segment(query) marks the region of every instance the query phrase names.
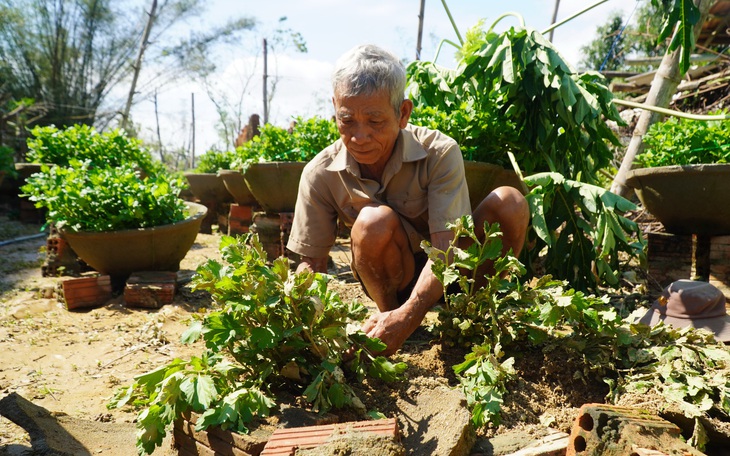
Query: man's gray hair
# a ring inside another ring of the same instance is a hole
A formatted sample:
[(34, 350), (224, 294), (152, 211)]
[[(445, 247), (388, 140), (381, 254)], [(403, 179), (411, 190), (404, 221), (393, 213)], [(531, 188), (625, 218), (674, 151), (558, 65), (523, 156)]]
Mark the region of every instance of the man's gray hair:
[(333, 90), (336, 95), (346, 97), (363, 95), (368, 96), (384, 90), (388, 93), (392, 106), (397, 114), (404, 99), (406, 80), (406, 71), (402, 62), (390, 52), (374, 45), (360, 45), (347, 52), (337, 60), (332, 77)]

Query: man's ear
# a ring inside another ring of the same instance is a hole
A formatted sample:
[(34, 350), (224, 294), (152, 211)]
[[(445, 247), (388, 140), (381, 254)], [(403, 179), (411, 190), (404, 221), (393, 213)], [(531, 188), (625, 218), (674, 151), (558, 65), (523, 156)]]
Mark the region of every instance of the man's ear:
[(399, 128), (405, 128), (407, 125), (414, 107), (413, 102), (409, 99), (404, 99), (401, 105), (400, 109)]

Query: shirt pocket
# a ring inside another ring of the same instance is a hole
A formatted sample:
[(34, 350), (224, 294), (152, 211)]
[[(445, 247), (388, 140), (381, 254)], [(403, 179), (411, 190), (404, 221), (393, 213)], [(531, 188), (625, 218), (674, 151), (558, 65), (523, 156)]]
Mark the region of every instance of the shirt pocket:
[(387, 199), (389, 205), (400, 214), (410, 219), (416, 219), (427, 211), (428, 205), (428, 198), (426, 193), (420, 194), (398, 193), (400, 194), (389, 195)]

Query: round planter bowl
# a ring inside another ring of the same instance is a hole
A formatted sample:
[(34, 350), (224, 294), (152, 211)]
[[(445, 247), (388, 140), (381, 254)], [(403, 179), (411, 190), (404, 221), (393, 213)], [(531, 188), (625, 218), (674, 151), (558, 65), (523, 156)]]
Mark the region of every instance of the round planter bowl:
[(171, 224), (148, 228), (101, 232), (73, 232), (61, 230), (61, 235), (81, 259), (98, 272), (115, 277), (127, 277), (134, 272), (143, 271), (178, 271), (180, 263), (194, 243), (202, 221), (208, 209), (201, 204), (186, 202), (190, 215), (184, 220)]
[(503, 186), (510, 186), (520, 190), (523, 194), (527, 194), (527, 189), (524, 183), (514, 171), (489, 163), (466, 160), (464, 162), (466, 180), (469, 191), (470, 199), (472, 210), (492, 191), (498, 187)]
[(236, 204), (248, 206), (254, 205), (256, 204), (256, 200), (247, 185), (241, 172), (237, 170), (220, 170), (219, 174), (223, 181), (225, 187), (234, 200)]
[(184, 173), (184, 177), (188, 180), (190, 190), (197, 199), (204, 204), (211, 203), (228, 203), (233, 202), (233, 198), (225, 186), (222, 178), (217, 173), (189, 173)]
[(664, 225), (666, 231), (673, 234), (730, 235), (730, 205), (727, 198), (730, 193), (730, 164), (699, 164), (697, 165), (678, 165), (636, 169), (629, 172), (626, 184), (633, 189), (646, 210)]
[(244, 175), (245, 182), (258, 203), (265, 211), (270, 213), (293, 212), (297, 198), (299, 181), (306, 162), (265, 162), (252, 164), (246, 171)]

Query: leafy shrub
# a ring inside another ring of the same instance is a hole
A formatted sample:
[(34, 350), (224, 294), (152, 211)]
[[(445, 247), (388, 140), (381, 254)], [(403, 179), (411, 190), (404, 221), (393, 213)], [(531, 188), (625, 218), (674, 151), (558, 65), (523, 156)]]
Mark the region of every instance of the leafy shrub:
[(503, 118), (496, 112), (493, 103), (488, 107), (492, 110), (485, 109), (475, 110), (473, 104), (461, 103), (461, 105), (449, 110), (442, 110), (429, 106), (417, 106), (412, 113), (410, 123), (439, 131), (453, 138), (459, 145), (464, 159), (490, 163), (506, 167), (510, 166), (508, 152), (513, 152), (518, 149), (519, 141), (515, 126), (508, 120)]
[(291, 134), (285, 129), (269, 124), (260, 127), (260, 134), (236, 149), (235, 158), (232, 164), (233, 168), (244, 168), (249, 163), (271, 161), (292, 161), (305, 162), (311, 160), (316, 154), (340, 137), (335, 122), (332, 120), (315, 117), (308, 119), (297, 117)]
[[(547, 171), (558, 172), (571, 179), (592, 183), (596, 180), (597, 171), (609, 164), (614, 155), (607, 144), (619, 145), (618, 140), (605, 122), (606, 118), (624, 124), (611, 100), (613, 96), (598, 73), (576, 73), (563, 59), (559, 52), (537, 31), (526, 28), (511, 28), (499, 34), (489, 30), (483, 31), (481, 22), (467, 33), (467, 39), (458, 54), (457, 70), (448, 70), (428, 61), (414, 61), (408, 67), (409, 85), (415, 104), (420, 107), (429, 107), (448, 114), (444, 123), (452, 123), (444, 129), (461, 137), (466, 153), (471, 155), (474, 149), (486, 148), (491, 154), (485, 157), (497, 163), (507, 163), (507, 152), (513, 153), (519, 166), (525, 174)], [(457, 133), (468, 122), (479, 122), (468, 126), (463, 136)], [(487, 136), (495, 134), (493, 141)]]
[(201, 173), (216, 173), (221, 170), (231, 169), (231, 163), (234, 157), (233, 152), (227, 151), (220, 151), (213, 149), (211, 149), (204, 154), (199, 158), (198, 165), (195, 169), (196, 172)]
[[(645, 146), (644, 152), (635, 158), (642, 167), (653, 167), (673, 165), (685, 165), (706, 163), (730, 163), (730, 123), (726, 120), (708, 121), (684, 120), (673, 117), (663, 122), (653, 124), (643, 139)], [(712, 114), (726, 116), (727, 112), (719, 111)]]
[(567, 179), (557, 173), (539, 173), (526, 177), (526, 183), (530, 191), (527, 197), (532, 218), (527, 241), (534, 246), (525, 252), (528, 267), (537, 262), (544, 248), (548, 247), (543, 259), (544, 267), (552, 275), (570, 283), (573, 288), (583, 291), (596, 290), (601, 284), (618, 285), (620, 274), (621, 257), (636, 259), (643, 265), (645, 244), (637, 223), (625, 217), (626, 212), (637, 209), (635, 205), (626, 199), (600, 187)]
[(29, 177), (26, 184), (21, 187), (22, 196), (27, 196), (38, 207), (47, 209), (47, 221), (54, 223), (57, 227), (77, 231), (91, 231), (96, 232), (153, 227), (184, 220), (186, 216), (186, 205), (178, 196), (184, 184), (182, 179), (161, 173), (144, 177), (129, 163), (121, 163), (115, 167), (100, 168), (92, 165), (91, 159), (81, 162), (71, 158), (68, 167), (56, 166), (43, 166), (42, 171)]
[(28, 149), (27, 160), (32, 163), (43, 163), (69, 167), (74, 159), (79, 162), (89, 161), (92, 167), (117, 167), (123, 164), (130, 164), (139, 168), (148, 174), (154, 174), (162, 169), (161, 164), (153, 162), (152, 158), (149, 152), (141, 147), (141, 141), (135, 138), (128, 137), (124, 131), (117, 129), (102, 133), (97, 132), (93, 127), (86, 125), (76, 125), (60, 130), (54, 126), (37, 126), (30, 130), (31, 137), (27, 140)]
[[(515, 379), (514, 359), (527, 350), (542, 350), (545, 356), (560, 356), (560, 362), (567, 368), (574, 368), (573, 377), (588, 383), (604, 382), (608, 387), (608, 400), (615, 403), (625, 394), (645, 394), (652, 392), (678, 407), (686, 417), (695, 420), (694, 444), (701, 447), (704, 430), (699, 418), (716, 417), (730, 418), (730, 352), (708, 332), (689, 327), (679, 330), (661, 323), (653, 327), (634, 322), (646, 309), (623, 315), (605, 298), (590, 296), (566, 287), (566, 283), (545, 276), (528, 284), (519, 281), (524, 269), (514, 256), (500, 254), (502, 246), (497, 225), (485, 225), (486, 240), (482, 243), (476, 238), (471, 217), (464, 217), (449, 226), (455, 237), (447, 251), (437, 250), (424, 240), (423, 247), (434, 262), (433, 271), (446, 290), (451, 282), (459, 285), (457, 293), (446, 294), (445, 305), (440, 309), (435, 330), (442, 342), (471, 348), (464, 361), (454, 368), (471, 410), (473, 423), (477, 426), (498, 425), (502, 397), (512, 389), (509, 383)], [(475, 287), (475, 270), (486, 261), (494, 261), (494, 274), (487, 277), (486, 287)], [(458, 248), (459, 239), (470, 238), (474, 243), (467, 249)], [(443, 260), (449, 257), (456, 259), (448, 264)]]
[[(197, 431), (215, 425), (238, 432), (248, 432), (247, 426), (257, 417), (267, 416), (276, 405), (276, 392), (287, 391), (302, 395), (316, 412), (345, 407), (364, 408), (348, 382), (360, 383), (366, 375), (389, 381), (398, 379), (406, 366), (402, 363), (394, 364), (383, 357), (374, 357), (370, 353), (384, 350), (385, 345), (376, 339), (370, 339), (360, 330), (354, 330), (352, 323), (362, 321), (368, 312), (360, 303), (344, 304), (338, 295), (327, 289), (329, 276), (307, 272), (297, 274), (291, 271), (286, 258), (276, 259), (270, 267), (265, 252), (256, 235), (248, 234), (237, 239), (227, 236), (222, 237), (220, 248), (225, 265), (212, 259), (199, 267), (193, 280), (194, 288), (209, 291), (220, 308), (193, 322), (183, 336), (183, 342), (190, 343), (202, 338), (206, 347), (201, 356), (185, 361), (177, 358), (167, 365), (135, 378), (134, 384), (120, 390), (108, 407), (120, 407), (131, 403), (144, 407), (138, 417), (138, 449), (149, 453), (160, 444), (169, 426), (187, 411), (203, 413), (196, 425)], [(353, 360), (346, 365), (343, 360), (344, 353), (352, 348)]]

